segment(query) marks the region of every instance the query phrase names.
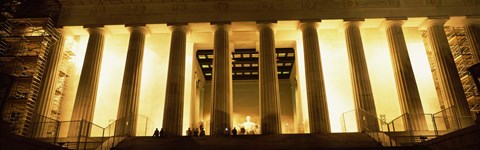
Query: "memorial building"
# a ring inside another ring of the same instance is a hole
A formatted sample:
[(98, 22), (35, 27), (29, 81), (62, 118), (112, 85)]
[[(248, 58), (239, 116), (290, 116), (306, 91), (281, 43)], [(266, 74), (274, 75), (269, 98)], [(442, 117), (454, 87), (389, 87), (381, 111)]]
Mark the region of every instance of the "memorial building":
[[(51, 15), (42, 16), (16, 15), (3, 17), (1, 55), (2, 87), (2, 119), (11, 123), (13, 133), (33, 137), (75, 137), (104, 135), (109, 128), (115, 136), (150, 136), (155, 128), (163, 128), (167, 136), (183, 136), (188, 128), (204, 130), (210, 136), (223, 135), (225, 130), (244, 129), (246, 134), (323, 134), (343, 132), (359, 132), (386, 131), (386, 126), (395, 125), (397, 131), (451, 131), (474, 125), (474, 114), (480, 111), (480, 96), (477, 73), (468, 69), (480, 62), (480, 1), (473, 0), (101, 0), (50, 0), (43, 3)], [(19, 1), (4, 1), (11, 8)], [(18, 12), (22, 11), (22, 4), (18, 4)]]

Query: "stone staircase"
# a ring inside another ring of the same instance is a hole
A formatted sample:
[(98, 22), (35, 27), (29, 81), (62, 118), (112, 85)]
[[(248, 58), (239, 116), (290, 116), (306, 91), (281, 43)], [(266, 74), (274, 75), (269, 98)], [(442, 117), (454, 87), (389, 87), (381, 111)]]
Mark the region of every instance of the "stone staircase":
[(209, 149), (227, 149), (231, 150), (250, 149), (260, 150), (281, 149), (313, 149), (350, 150), (381, 150), (385, 149), (404, 150), (428, 150), (422, 147), (400, 147), (390, 148), (382, 147), (378, 142), (371, 138), (367, 134), (361, 133), (333, 133), (331, 134), (295, 134), (273, 135), (254, 135), (232, 136), (218, 136), (196, 137), (165, 137), (161, 138), (143, 137), (135, 137), (127, 139), (115, 147), (115, 150), (143, 150), (158, 149), (181, 150), (200, 149), (198, 150)]

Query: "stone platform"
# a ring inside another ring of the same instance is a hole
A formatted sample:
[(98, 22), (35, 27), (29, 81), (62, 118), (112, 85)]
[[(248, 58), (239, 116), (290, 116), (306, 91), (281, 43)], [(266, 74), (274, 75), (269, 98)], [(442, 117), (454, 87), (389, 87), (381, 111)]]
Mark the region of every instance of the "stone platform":
[(157, 149), (180, 150), (201, 149), (199, 150), (214, 149), (227, 149), (232, 150), (251, 149), (259, 150), (282, 149), (321, 149), (344, 150), (363, 150), (400, 149), (411, 150), (413, 149), (424, 150), (424, 148), (412, 147), (407, 147), (387, 148), (383, 147), (365, 133), (333, 133), (331, 134), (295, 134), (273, 135), (254, 135), (232, 136), (218, 136), (196, 137), (164, 137), (160, 138), (144, 137), (134, 137), (126, 140), (119, 144), (115, 149), (118, 150), (144, 150)]

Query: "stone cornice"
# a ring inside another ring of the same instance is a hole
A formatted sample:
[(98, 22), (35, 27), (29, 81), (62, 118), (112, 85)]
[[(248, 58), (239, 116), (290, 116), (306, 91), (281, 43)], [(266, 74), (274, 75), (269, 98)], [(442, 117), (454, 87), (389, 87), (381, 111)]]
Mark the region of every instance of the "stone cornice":
[(260, 3), (262, 7), (266, 8), (273, 7), (280, 7), (286, 3), (290, 3), (292, 4), (299, 5), (303, 8), (345, 8), (360, 7), (364, 8), (379, 7), (412, 7), (447, 6), (470, 5), (476, 5), (480, 4), (477, 0), (290, 0), (286, 1), (264, 0), (59, 0), (63, 6), (82, 5), (107, 5), (118, 4), (120, 5), (125, 4), (129, 5), (134, 4), (143, 4), (147, 5), (154, 4), (163, 4), (186, 3), (228, 3)]
[(381, 18), (393, 16), (419, 17), (441, 15), (458, 16), (476, 14), (480, 14), (480, 2), (477, 0), (60, 0), (63, 6), (62, 12), (60, 16), (60, 25), (81, 25), (87, 23), (91, 24), (95, 23), (106, 24), (123, 24), (143, 22), (156, 23), (182, 22), (237, 21), (272, 20), (326, 19), (357, 18)]

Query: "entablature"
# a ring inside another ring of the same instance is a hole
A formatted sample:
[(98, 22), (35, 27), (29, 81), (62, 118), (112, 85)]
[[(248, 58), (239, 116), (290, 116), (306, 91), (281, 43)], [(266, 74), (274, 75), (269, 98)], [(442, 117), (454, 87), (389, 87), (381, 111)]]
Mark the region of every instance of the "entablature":
[(480, 1), (474, 0), (275, 0), (277, 1), (269, 0), (60, 0), (63, 6), (59, 21), (60, 26), (70, 26), (90, 24), (126, 24), (141, 23), (156, 24), (182, 22), (196, 23), (195, 22), (247, 21), (270, 20), (339, 19), (350, 18), (375, 18), (396, 17), (400, 16), (409, 17), (444, 16), (457, 16), (476, 15), (480, 14)]

